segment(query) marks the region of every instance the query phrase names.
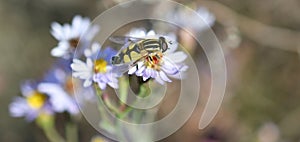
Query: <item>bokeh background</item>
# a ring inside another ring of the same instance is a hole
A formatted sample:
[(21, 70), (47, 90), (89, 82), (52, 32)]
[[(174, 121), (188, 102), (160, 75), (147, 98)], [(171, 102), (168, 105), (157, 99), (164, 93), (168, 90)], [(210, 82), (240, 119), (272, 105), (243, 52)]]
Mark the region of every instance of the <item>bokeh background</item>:
[[(300, 97), (300, 59), (299, 55), (300, 47), (300, 0), (215, 0), (205, 0), (185, 1), (178, 1), (191, 7), (204, 6), (216, 16), (216, 24), (212, 27), (216, 34), (221, 41), (226, 41), (224, 48), (228, 71), (227, 89), (222, 107), (217, 116), (209, 127), (203, 130), (197, 130), (196, 124), (198, 124), (200, 114), (196, 113), (179, 131), (162, 141), (192, 141), (215, 142), (296, 142), (300, 141), (300, 107), (299, 103)], [(20, 94), (19, 85), (21, 81), (32, 78), (37, 79), (41, 77), (55, 59), (50, 56), (50, 50), (57, 44), (49, 32), (51, 22), (56, 21), (61, 23), (70, 22), (73, 16), (78, 14), (92, 18), (121, 1), (99, 0), (0, 0), (0, 7), (0, 100), (1, 106), (0, 113), (1, 117), (0, 124), (0, 142), (20, 142), (47, 141), (42, 131), (32, 123), (27, 123), (21, 118), (13, 118), (9, 116), (8, 106), (13, 97)], [(90, 137), (98, 133), (84, 120), (80, 125), (80, 141), (89, 141)], [(194, 53), (199, 55), (199, 60), (203, 56), (201, 50)], [(209, 78), (202, 74), (202, 78)]]

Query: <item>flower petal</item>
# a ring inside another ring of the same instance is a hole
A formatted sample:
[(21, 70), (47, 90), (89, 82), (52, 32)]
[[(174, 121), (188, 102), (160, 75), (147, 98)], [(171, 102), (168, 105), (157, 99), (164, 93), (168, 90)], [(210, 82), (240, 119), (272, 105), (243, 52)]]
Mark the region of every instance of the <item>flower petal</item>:
[(98, 82), (98, 85), (101, 90), (104, 90), (106, 87), (106, 83), (104, 83)]
[(128, 72), (129, 76), (130, 75), (134, 74), (137, 70), (137, 67), (135, 66), (133, 67), (131, 67)]
[(51, 51), (51, 55), (57, 57), (61, 57), (69, 52), (67, 51), (69, 50), (65, 50), (57, 47), (55, 49), (54, 47)]
[(177, 51), (177, 52), (170, 54), (168, 54), (164, 57), (168, 58), (168, 60), (172, 61), (174, 63), (180, 63), (184, 61), (187, 57), (187, 53), (186, 55), (185, 53), (181, 51)]
[(51, 103), (54, 110), (54, 111), (59, 112), (67, 111), (72, 114), (75, 114), (79, 112), (78, 108), (75, 102), (70, 96), (69, 94), (65, 92), (63, 88), (59, 84), (51, 83), (40, 83), (38, 86), (38, 90), (42, 93), (48, 94), (50, 97), (49, 99)]
[(65, 39), (64, 33), (62, 29), (63, 29), (61, 25), (59, 23), (55, 22), (54, 21), (51, 25), (51, 33), (57, 40), (61, 40)]
[(163, 71), (160, 71), (159, 73), (161, 78), (163, 78), (161, 79), (167, 82), (172, 82)]
[(118, 87), (118, 83), (116, 82), (110, 82), (107, 84), (113, 88), (117, 89)]

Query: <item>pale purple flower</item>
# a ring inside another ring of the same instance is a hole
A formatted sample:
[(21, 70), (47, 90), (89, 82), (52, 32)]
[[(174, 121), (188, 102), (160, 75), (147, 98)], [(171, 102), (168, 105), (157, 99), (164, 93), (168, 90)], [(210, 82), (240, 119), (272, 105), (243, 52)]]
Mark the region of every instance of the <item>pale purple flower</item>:
[[(51, 33), (58, 41), (58, 45), (54, 48), (52, 49), (51, 54), (52, 55), (56, 57), (70, 58), (75, 50), (76, 46), (88, 46), (93, 38), (99, 30), (99, 27), (94, 25), (92, 26), (89, 18), (84, 18), (78, 15), (76, 15), (73, 19), (71, 24), (65, 24), (61, 25), (57, 22), (53, 22), (51, 25)], [(80, 43), (79, 45), (79, 41), (80, 39)]]
[(40, 114), (47, 114), (52, 115), (54, 112), (51, 104), (49, 101), (49, 96), (38, 91), (36, 87), (36, 83), (29, 81), (25, 81), (27, 82), (22, 83), (21, 87), (22, 97), (18, 97), (14, 98), (13, 102), (9, 105), (9, 111), (11, 116), (14, 117), (25, 117), (27, 121), (32, 121), (36, 119)]
[(49, 100), (51, 103), (54, 111), (59, 113), (64, 112), (68, 112), (71, 114), (78, 114), (79, 112), (79, 110), (75, 100), (75, 98), (73, 98), (63, 89), (61, 85), (54, 83), (42, 83), (38, 85), (38, 89), (43, 93), (45, 93), (49, 95)]
[(111, 72), (112, 68), (111, 66), (106, 66), (106, 72), (102, 73), (101, 72), (97, 73), (93, 76), (93, 80), (97, 83), (99, 87), (103, 90), (105, 89), (107, 85), (111, 86), (113, 88), (118, 88), (118, 75), (114, 73)]
[(77, 59), (73, 59), (73, 64), (72, 62), (71, 67), (73, 70), (73, 76), (80, 79), (85, 80), (83, 85), (84, 87), (88, 87), (92, 85), (92, 83), (96, 83), (103, 91), (107, 86), (108, 85), (113, 88), (118, 88), (118, 82), (117, 78), (118, 78), (117, 74), (113, 73), (112, 72), (112, 67), (113, 66), (109, 65), (111, 57), (116, 54), (116, 53), (117, 52), (110, 48), (106, 48), (105, 50), (101, 52), (97, 56), (97, 51), (100, 51), (99, 47), (100, 48), (101, 48), (99, 44), (94, 43), (91, 49), (89, 49), (85, 51), (85, 55), (87, 56), (86, 63), (82, 61)]
[[(48, 95), (49, 97), (49, 102), (54, 105), (52, 105), (54, 111), (59, 113), (63, 112), (67, 112), (71, 114), (75, 115), (79, 113), (79, 109), (76, 102), (74, 94), (73, 87), (75, 82), (72, 81), (71, 70), (70, 68), (66, 68), (69, 66), (70, 62), (64, 63), (66, 62), (61, 61), (57, 63), (58, 65), (54, 66), (47, 74), (45, 79), (40, 83), (39, 83), (37, 87), (40, 92)], [(65, 66), (67, 67), (60, 67), (59, 65)]]

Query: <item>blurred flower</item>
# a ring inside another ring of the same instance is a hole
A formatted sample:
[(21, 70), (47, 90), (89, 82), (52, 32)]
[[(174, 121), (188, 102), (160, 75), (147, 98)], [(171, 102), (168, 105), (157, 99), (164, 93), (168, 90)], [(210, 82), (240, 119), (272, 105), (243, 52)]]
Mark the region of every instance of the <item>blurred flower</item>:
[(59, 61), (54, 66), (47, 74), (43, 82), (39, 83), (38, 88), (40, 92), (50, 95), (49, 100), (53, 106), (53, 110), (58, 113), (63, 112), (67, 112), (74, 115), (79, 113), (79, 110), (74, 96), (73, 87), (73, 83), (71, 74), (70, 63), (68, 60), (63, 60), (63, 59)]
[[(155, 80), (161, 84), (163, 84), (166, 82), (170, 82), (172, 81), (168, 78), (171, 77), (181, 79), (182, 76), (180, 76), (181, 72), (182, 72), (186, 71), (188, 67), (187, 66), (183, 64), (183, 62), (187, 57), (187, 56), (184, 52), (180, 51), (175, 52), (179, 46), (174, 42), (175, 36), (164, 36), (165, 38), (170, 40), (171, 38), (172, 43), (167, 51), (163, 53), (161, 52), (156, 53), (152, 53), (146, 57), (144, 61), (139, 61), (136, 66), (130, 68), (128, 74), (135, 74), (138, 76), (142, 76), (144, 81), (150, 78), (154, 78)], [(152, 30), (147, 33), (143, 30), (142, 30), (135, 29), (128, 34), (132, 36), (137, 37), (149, 38), (158, 37), (162, 35), (156, 35), (154, 31)]]
[(222, 41), (222, 45), (225, 47), (234, 48), (240, 47), (238, 46), (240, 45), (242, 40), (241, 37), (240, 32), (238, 28), (234, 26), (227, 26), (226, 28), (225, 26), (225, 31), (227, 35), (225, 40)]
[(72, 98), (64, 89), (60, 84), (52, 83), (42, 83), (40, 84), (39, 84), (38, 88), (42, 93), (46, 93), (50, 96), (49, 100), (53, 106), (52, 106), (54, 111), (60, 113), (65, 111), (70, 113), (71, 114), (78, 114), (79, 112), (78, 107), (76, 104), (75, 98)]
[(13, 101), (9, 106), (9, 109), (11, 116), (16, 117), (25, 117), (27, 121), (32, 121), (37, 118), (40, 114), (49, 114), (49, 115), (53, 114), (53, 112), (51, 104), (49, 100), (49, 96), (40, 92), (37, 88), (37, 84), (28, 80), (21, 85), (21, 90), (23, 97), (16, 97)]
[[(171, 12), (167, 14), (167, 18), (179, 24), (178, 26), (185, 27), (189, 27), (193, 28), (190, 30), (194, 30), (198, 32), (201, 32), (214, 25), (215, 20), (215, 16), (206, 9), (208, 8), (203, 7), (199, 7), (196, 11), (195, 9), (196, 14), (192, 13), (185, 8), (184, 9), (176, 8), (175, 7), (174, 11), (169, 11)], [(197, 22), (195, 22), (195, 19), (199, 19), (200, 18), (206, 23), (204, 24), (200, 24)], [(205, 25), (206, 24), (208, 25)]]
[[(89, 18), (84, 18), (78, 15), (77, 15), (73, 18), (71, 26), (70, 24), (59, 25), (61, 24), (54, 22), (51, 25), (51, 33), (58, 41), (58, 45), (54, 48), (52, 49), (51, 54), (52, 55), (56, 57), (59, 57), (70, 58), (76, 47), (79, 46), (87, 46), (90, 44), (89, 43), (99, 30), (99, 27), (94, 25), (92, 26)], [(80, 45), (79, 44), (79, 39), (80, 41)]]
[(145, 38), (156, 38), (157, 36), (153, 30), (148, 31), (150, 32), (145, 32), (147, 31), (143, 28), (133, 28), (133, 29), (129, 31), (130, 32), (126, 34), (130, 37)]
[(267, 122), (269, 123), (266, 123), (259, 129), (258, 134), (258, 141), (261, 142), (277, 142), (279, 140), (280, 136), (280, 131), (277, 125), (273, 124), (275, 123)]
[(216, 20), (214, 15), (210, 12), (209, 12), (207, 8), (203, 7), (199, 7), (196, 11), (199, 16), (207, 23), (210, 27), (214, 25), (215, 21)]
[[(77, 78), (85, 80), (84, 85), (84, 87), (88, 87), (88, 86), (92, 85), (93, 82), (97, 83), (99, 87), (103, 90), (106, 88), (107, 84), (112, 87), (114, 88), (118, 88), (118, 85), (117, 74), (111, 72), (113, 67), (109, 65), (110, 60), (112, 56), (116, 54), (116, 53), (117, 52), (110, 48), (106, 48), (104, 51), (100, 52), (98, 56), (95, 54), (97, 54), (96, 50), (100, 51), (100, 45), (95, 43), (94, 43), (92, 47), (91, 48), (93, 49), (88, 49), (85, 51), (87, 58), (86, 63), (82, 62), (81, 60), (75, 59), (74, 59), (72, 65), (71, 63), (71, 67), (74, 71), (73, 76)], [(94, 64), (92, 60), (92, 59), (95, 59)]]

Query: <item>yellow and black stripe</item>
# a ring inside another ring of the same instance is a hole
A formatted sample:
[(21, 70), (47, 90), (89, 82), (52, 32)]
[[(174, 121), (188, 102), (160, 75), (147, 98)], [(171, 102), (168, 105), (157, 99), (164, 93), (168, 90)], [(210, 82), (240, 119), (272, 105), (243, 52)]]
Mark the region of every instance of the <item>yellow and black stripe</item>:
[(112, 58), (112, 64), (130, 63), (130, 62), (138, 60), (142, 58), (142, 57), (152, 53), (159, 52), (157, 51), (165, 52), (168, 47), (164, 37), (159, 37), (159, 39), (145, 39), (130, 43), (129, 46), (122, 51), (117, 55)]

